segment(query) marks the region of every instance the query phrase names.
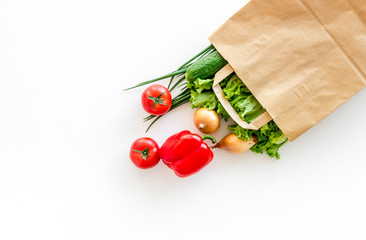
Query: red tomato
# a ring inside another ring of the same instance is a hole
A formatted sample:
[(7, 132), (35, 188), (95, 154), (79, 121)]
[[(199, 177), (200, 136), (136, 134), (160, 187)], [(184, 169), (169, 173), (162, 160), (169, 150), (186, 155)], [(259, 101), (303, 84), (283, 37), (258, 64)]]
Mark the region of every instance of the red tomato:
[(150, 114), (155, 115), (162, 115), (167, 112), (170, 108), (171, 107), (172, 99), (170, 91), (162, 85), (155, 84), (150, 86), (142, 93), (141, 101), (144, 109), (144, 110)]
[(130, 158), (133, 163), (139, 168), (145, 169), (155, 167), (153, 166), (157, 165), (160, 160), (159, 151), (159, 147), (157, 143), (152, 139), (147, 137), (143, 137), (138, 139), (134, 141), (130, 149)]

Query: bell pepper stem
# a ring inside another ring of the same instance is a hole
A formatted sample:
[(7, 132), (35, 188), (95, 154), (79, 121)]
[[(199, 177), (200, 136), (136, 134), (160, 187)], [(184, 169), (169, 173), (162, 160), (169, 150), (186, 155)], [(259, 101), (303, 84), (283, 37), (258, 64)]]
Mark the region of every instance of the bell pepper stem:
[(213, 136), (209, 135), (204, 135), (203, 137), (202, 135), (202, 140), (210, 139), (212, 142), (212, 143), (216, 143), (216, 140)]

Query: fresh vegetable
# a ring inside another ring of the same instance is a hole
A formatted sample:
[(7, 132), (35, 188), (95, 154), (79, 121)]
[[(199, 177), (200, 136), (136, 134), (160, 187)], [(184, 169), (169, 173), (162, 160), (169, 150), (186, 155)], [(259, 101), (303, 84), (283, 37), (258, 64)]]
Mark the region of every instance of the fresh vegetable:
[[(236, 74), (232, 74), (219, 83), (223, 90), (225, 96), (233, 107), (244, 121), (250, 123), (263, 113), (265, 110), (255, 98), (249, 90), (239, 78)], [(254, 152), (259, 153), (266, 152), (269, 156), (278, 158), (279, 160), (280, 156), (277, 150), (288, 140), (275, 123), (272, 121), (258, 130), (250, 130), (244, 129), (237, 125), (229, 126), (229, 130), (242, 139), (251, 142), (253, 137), (257, 138), (257, 143), (249, 149)], [(192, 108), (199, 108), (204, 107), (215, 111), (223, 118), (226, 120), (230, 117), (218, 100), (212, 89), (206, 89), (206, 85), (208, 86), (214, 80), (210, 79), (205, 79), (208, 81), (204, 81), (201, 79), (196, 79), (196, 80), (187, 84), (187, 85), (191, 90), (191, 97), (190, 99)]]
[(226, 121), (231, 117), (229, 115), (223, 107), (221, 103), (218, 103), (217, 110), (216, 110), (219, 115)]
[[(185, 70), (186, 74), (185, 76), (188, 81), (182, 83), (183, 87), (180, 94), (172, 100), (172, 106), (170, 111), (190, 101), (194, 101), (195, 97), (192, 95), (196, 95), (198, 98), (195, 103), (192, 103), (192, 107), (199, 107), (199, 101), (204, 101), (210, 105), (202, 105), (202, 107), (207, 107), (212, 110), (214, 109), (219, 111), (221, 117), (223, 117), (226, 121), (229, 117), (225, 110), (221, 106), (212, 90), (213, 79), (203, 79), (209, 77), (213, 77), (217, 71), (227, 64), (227, 61), (222, 58), (220, 54), (216, 51), (212, 45), (211, 45), (193, 58), (181, 66), (177, 71), (172, 73), (173, 75), (169, 84), (169, 87), (172, 82), (173, 77), (181, 74), (180, 70)], [(150, 128), (161, 116), (150, 115), (143, 120), (147, 121), (154, 119), (147, 129), (147, 132)], [(183, 76), (169, 89), (173, 89), (185, 79)], [(158, 80), (154, 79), (140, 84), (134, 87), (140, 86), (142, 84), (147, 84)], [(205, 97), (213, 98), (213, 99), (206, 101)], [(210, 94), (203, 93), (203, 91), (210, 91)], [(216, 103), (210, 103), (212, 100), (216, 100)], [(191, 80), (195, 77), (198, 77), (193, 81)], [(189, 89), (194, 89), (189, 93)], [(159, 81), (162, 78), (158, 78)], [(193, 83), (194, 87), (191, 87)]]
[(213, 91), (209, 91), (201, 93), (199, 93), (193, 90), (191, 90), (190, 99), (192, 108), (207, 108), (210, 110), (214, 110), (218, 113), (220, 117), (227, 121), (230, 117), (226, 111), (222, 106), (218, 99)]
[(213, 157), (213, 153), (207, 144), (202, 141), (209, 138), (214, 144), (216, 141), (212, 136), (206, 135), (202, 137), (189, 131), (186, 130), (173, 135), (167, 139), (161, 147), (160, 151), (160, 155), (164, 163), (175, 172), (176, 175), (180, 177), (186, 177), (198, 172), (204, 167), (212, 161)]
[[(175, 71), (160, 77), (150, 80), (142, 82), (132, 87), (125, 89), (124, 91), (132, 89), (146, 85), (166, 78), (170, 78), (170, 83), (169, 81), (168, 89), (171, 91), (181, 84), (182, 87), (180, 91), (182, 92), (172, 99), (172, 105), (169, 111), (170, 111), (188, 102), (190, 98), (190, 90), (186, 88), (187, 83), (185, 80), (185, 74), (188, 68), (189, 67), (194, 64), (194, 62), (205, 56), (215, 50), (213, 46), (210, 45), (185, 63)], [(146, 133), (151, 127), (162, 115), (157, 116), (152, 114), (144, 118), (144, 121), (148, 121), (154, 119), (148, 127)], [(180, 78), (172, 85), (173, 81), (176, 77)]]
[(248, 123), (252, 122), (254, 120), (266, 111), (261, 105), (255, 98), (249, 90), (239, 78), (236, 74), (235, 74), (225, 82), (221, 85), (225, 96), (234, 109), (242, 119)]
[[(214, 47), (211, 45), (185, 63), (175, 71), (158, 78), (143, 82), (129, 89), (145, 85), (166, 78), (170, 78), (168, 89), (172, 90), (180, 85), (180, 93), (175, 96), (172, 100), (170, 111), (190, 101), (192, 108), (205, 108), (216, 111), (219, 116), (227, 121), (230, 117), (218, 100), (212, 88), (213, 78), (217, 71), (227, 64), (226, 60), (221, 57)], [(256, 99), (236, 74), (232, 74), (220, 83), (226, 97), (242, 119), (249, 123), (262, 114), (265, 110)], [(250, 148), (252, 152), (261, 153), (266, 152), (269, 156), (279, 158), (280, 156), (278, 152), (279, 148), (288, 140), (275, 123), (272, 121), (257, 131), (244, 129), (237, 125), (230, 125), (228, 129), (240, 138), (249, 142), (253, 137), (258, 141)], [(146, 121), (153, 120), (146, 131), (162, 116), (150, 115), (143, 119)], [(173, 83), (174, 78), (178, 80)]]
[(160, 160), (159, 151), (159, 147), (157, 143), (152, 138), (144, 137), (136, 140), (135, 140), (131, 146), (130, 151), (130, 158), (131, 160), (138, 168), (145, 169), (151, 168), (158, 164)]
[(187, 81), (190, 82), (194, 81), (198, 78), (203, 79), (208, 78), (212, 76), (223, 67), (227, 64), (227, 62), (216, 50), (204, 57), (198, 60), (187, 69), (186, 76)]
[(287, 142), (287, 138), (275, 123), (274, 121), (271, 121), (258, 130), (251, 130), (245, 129), (237, 125), (232, 125), (228, 127), (229, 130), (243, 140), (250, 141), (253, 137), (257, 137), (257, 142), (251, 149), (251, 151), (258, 153), (266, 152), (270, 157), (276, 157), (278, 160), (280, 157), (278, 151), (281, 146)]
[(220, 119), (216, 111), (207, 109), (208, 108), (199, 108), (195, 113), (193, 118), (195, 126), (197, 127), (197, 129), (203, 133), (207, 134), (211, 134), (215, 132), (216, 132), (220, 125)]
[[(214, 46), (210, 45), (209, 46), (193, 57), (176, 70), (168, 74), (146, 81), (140, 83), (134, 86), (133, 86), (123, 90), (125, 91), (130, 90), (139, 87), (158, 81), (168, 78), (172, 78), (170, 80), (170, 82), (168, 87), (171, 92), (177, 85), (176, 83), (173, 87), (169, 88), (174, 78), (174, 77), (179, 76), (186, 73), (188, 68), (188, 67), (193, 64), (191, 63), (201, 58), (207, 54), (208, 54), (214, 50)], [(182, 80), (182, 78), (178, 81), (182, 81), (186, 78), (184, 76)]]
[(207, 90), (212, 91), (213, 81), (213, 79), (203, 79), (197, 78), (195, 81), (189, 82), (187, 84), (188, 87), (192, 89), (193, 89), (199, 93), (201, 93), (205, 90)]
[(172, 103), (172, 99), (171, 94), (169, 90), (163, 86), (158, 84), (156, 84), (149, 86), (142, 94), (141, 99), (142, 105), (145, 111), (151, 114), (156, 116), (165, 114), (171, 107)]
[(200, 108), (202, 107), (207, 108), (210, 110), (214, 110), (218, 113), (220, 117), (227, 121), (230, 117), (226, 111), (222, 106), (212, 89), (213, 81), (213, 79), (209, 79), (203, 80), (198, 78), (195, 81), (187, 83), (187, 87), (191, 89), (191, 95), (190, 100), (192, 109), (193, 108)]
[(248, 150), (253, 146), (255, 145), (257, 140), (255, 136), (253, 136), (248, 140), (244, 140), (240, 138), (236, 135), (232, 133), (230, 133), (217, 143), (213, 148), (218, 148), (234, 153), (239, 154), (237, 153), (242, 153)]
[(191, 97), (190, 99), (192, 108), (199, 108), (204, 107), (209, 109), (212, 110), (216, 109), (219, 103), (219, 101), (213, 91), (200, 93), (196, 92), (193, 89), (191, 92)]
[[(183, 91), (178, 95), (172, 99), (172, 103), (171, 107), (168, 112), (188, 102), (189, 102), (190, 96), (190, 90), (188, 89), (186, 89)], [(148, 121), (154, 119), (148, 127), (146, 131), (147, 132), (151, 127), (159, 118), (163, 116), (163, 115), (158, 116), (152, 115), (150, 115), (146, 117), (145, 116), (144, 121)]]

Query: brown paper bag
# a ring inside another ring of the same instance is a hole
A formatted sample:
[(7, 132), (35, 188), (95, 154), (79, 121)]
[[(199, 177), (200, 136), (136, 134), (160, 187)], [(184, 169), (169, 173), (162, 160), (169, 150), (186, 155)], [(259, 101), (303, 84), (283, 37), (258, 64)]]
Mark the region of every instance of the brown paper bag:
[[(231, 67), (267, 111), (260, 119), (256, 119), (249, 128), (256, 129), (272, 118), (290, 141), (295, 139), (309, 129), (366, 86), (366, 0), (252, 0), (209, 37), (210, 41), (230, 65), (218, 73), (221, 77), (229, 72)], [(217, 93), (225, 109), (225, 100)], [(235, 113), (230, 112), (231, 117), (236, 121)]]

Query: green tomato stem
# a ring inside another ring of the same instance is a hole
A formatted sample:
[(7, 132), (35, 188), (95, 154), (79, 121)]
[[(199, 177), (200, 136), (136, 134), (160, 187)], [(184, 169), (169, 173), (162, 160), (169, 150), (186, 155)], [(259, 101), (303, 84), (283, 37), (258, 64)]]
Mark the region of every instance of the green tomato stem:
[(140, 150), (132, 149), (132, 151), (142, 154), (143, 161), (144, 160), (148, 159), (146, 158), (150, 156), (149, 149), (148, 147), (143, 150), (141, 152)]
[(153, 101), (153, 105), (151, 106), (152, 110), (154, 108), (156, 104), (165, 105), (165, 106), (168, 105), (162, 102), (165, 99), (161, 97), (163, 96), (162, 95), (166, 92), (161, 93), (159, 96), (156, 97), (150, 96), (148, 96), (148, 100), (149, 99)]

